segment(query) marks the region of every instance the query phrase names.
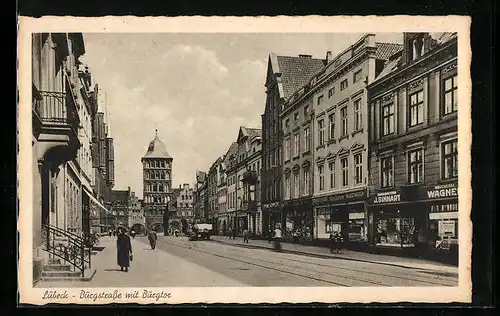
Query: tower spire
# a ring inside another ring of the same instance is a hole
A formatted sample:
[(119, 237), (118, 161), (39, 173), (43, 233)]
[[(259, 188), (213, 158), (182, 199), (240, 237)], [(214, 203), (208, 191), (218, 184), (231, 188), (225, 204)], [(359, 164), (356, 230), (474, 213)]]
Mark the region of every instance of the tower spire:
[(158, 129), (156, 129), (155, 132), (155, 137), (159, 136), (158, 135)]

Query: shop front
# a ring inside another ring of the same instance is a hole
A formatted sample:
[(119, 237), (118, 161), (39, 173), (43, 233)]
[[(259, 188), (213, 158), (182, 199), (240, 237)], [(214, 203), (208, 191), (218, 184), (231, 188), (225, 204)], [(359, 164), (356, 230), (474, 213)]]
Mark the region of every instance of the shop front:
[(237, 212), (236, 223), (236, 233), (238, 236), (242, 236), (245, 229), (248, 229), (248, 217), (246, 211), (239, 211)]
[(396, 190), (388, 192), (380, 192), (372, 195), (369, 200), (369, 211), (370, 241), (374, 246), (404, 248), (415, 248), (420, 251), (433, 250), (441, 250), (448, 251), (456, 245), (458, 240), (458, 196), (457, 183), (450, 183), (443, 185), (421, 186), (412, 186), (402, 187)]
[(320, 240), (325, 240), (329, 239), (331, 233), (337, 232), (342, 234), (347, 243), (366, 243), (367, 239), (367, 229), (368, 225), (366, 217), (365, 207), (366, 193), (364, 189), (344, 193), (314, 198), (312, 202), (314, 213), (314, 223), (313, 238)]
[(262, 205), (262, 228), (264, 236), (269, 237), (269, 233), (274, 231), (275, 227), (279, 224), (282, 228), (285, 226), (284, 219), (282, 215), (282, 211), (283, 205), (279, 202), (275, 202), (271, 203)]
[(292, 240), (296, 240), (302, 238), (306, 240), (312, 239), (312, 235), (314, 223), (313, 213), (312, 198), (306, 198), (304, 199), (299, 199), (284, 202), (283, 210), (285, 219), (285, 238)]

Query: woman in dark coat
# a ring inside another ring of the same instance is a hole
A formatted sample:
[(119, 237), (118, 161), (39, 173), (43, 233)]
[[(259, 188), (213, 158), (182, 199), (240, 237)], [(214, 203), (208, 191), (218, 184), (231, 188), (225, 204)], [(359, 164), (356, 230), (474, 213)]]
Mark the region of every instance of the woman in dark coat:
[(132, 254), (132, 250), (131, 243), (130, 239), (128, 235), (126, 235), (124, 230), (120, 230), (118, 231), (117, 242), (117, 262), (120, 267), (122, 272), (123, 270), (128, 273), (128, 268), (130, 265), (130, 257)]
[(148, 236), (149, 242), (152, 250), (154, 250), (156, 246), (157, 236), (155, 229), (154, 228), (149, 232)]

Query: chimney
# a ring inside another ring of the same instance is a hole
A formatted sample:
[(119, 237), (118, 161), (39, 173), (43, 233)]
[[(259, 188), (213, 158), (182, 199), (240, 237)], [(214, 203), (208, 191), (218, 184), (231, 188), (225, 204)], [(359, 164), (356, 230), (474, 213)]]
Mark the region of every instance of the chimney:
[(179, 189), (182, 189), (182, 185), (179, 184)]
[(302, 58), (311, 58), (312, 56), (313, 55), (303, 54), (299, 54), (299, 57)]
[(327, 64), (331, 61), (333, 56), (332, 57), (332, 53), (331, 51), (327, 51), (326, 56), (326, 62)]

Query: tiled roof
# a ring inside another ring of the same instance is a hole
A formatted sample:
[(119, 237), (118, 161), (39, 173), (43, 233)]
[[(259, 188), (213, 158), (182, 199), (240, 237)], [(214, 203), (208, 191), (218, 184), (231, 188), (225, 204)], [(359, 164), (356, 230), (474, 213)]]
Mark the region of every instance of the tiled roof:
[(247, 132), (249, 137), (252, 138), (257, 137), (261, 137), (262, 135), (262, 129), (252, 128), (246, 128), (245, 126), (245, 128)]
[(397, 58), (394, 58), (386, 62), (383, 69), (380, 74), (379, 74), (375, 80), (376, 81), (384, 77), (392, 72), (398, 68), (400, 60), (401, 60), (401, 56)]
[(238, 148), (238, 144), (237, 142), (233, 142), (229, 148), (225, 156), (224, 161), (224, 162), (228, 162), (231, 155), (235, 155), (233, 154), (237, 153)]
[(383, 43), (377, 42), (376, 45), (376, 58), (379, 59), (383, 60), (387, 60), (392, 56), (403, 49), (403, 45), (399, 44), (391, 43)]
[(127, 202), (128, 194), (128, 190), (112, 190), (111, 193), (111, 198), (112, 202), (119, 201), (123, 202)]
[(279, 71), (282, 75), (281, 80), (283, 87), (284, 98), (287, 99), (298, 89), (307, 83), (311, 77), (323, 69), (325, 65), (325, 60), (308, 57), (277, 56)]
[(458, 33), (450, 32), (443, 32), (437, 39), (438, 44), (441, 44), (449, 41), (454, 38), (456, 38), (457, 34)]
[(148, 147), (147, 153), (145, 154), (144, 158), (172, 158), (167, 152), (165, 144), (159, 139), (157, 135), (155, 137), (150, 143)]

